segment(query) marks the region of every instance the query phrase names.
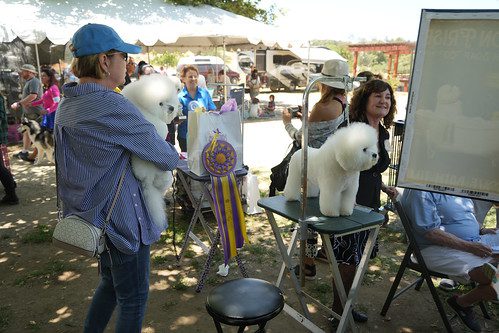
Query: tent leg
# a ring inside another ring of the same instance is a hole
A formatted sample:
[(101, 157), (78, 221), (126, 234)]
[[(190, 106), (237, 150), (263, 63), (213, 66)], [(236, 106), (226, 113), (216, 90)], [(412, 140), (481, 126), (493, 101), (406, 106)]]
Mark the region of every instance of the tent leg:
[(39, 57), (38, 44), (35, 44), (35, 49), (36, 59), (37, 67), (39, 78), (41, 77), (41, 73)]

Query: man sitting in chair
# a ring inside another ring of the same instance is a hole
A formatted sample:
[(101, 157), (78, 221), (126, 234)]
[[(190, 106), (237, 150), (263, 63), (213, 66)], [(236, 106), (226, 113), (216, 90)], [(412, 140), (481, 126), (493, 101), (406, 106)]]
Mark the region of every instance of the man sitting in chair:
[(474, 316), (472, 305), (480, 301), (484, 301), (498, 299), (499, 288), (497, 278), (497, 265), (499, 254), (492, 247), (499, 245), (499, 231), (495, 229), (489, 229), (481, 228), (475, 217), (473, 207), (473, 201), (470, 199), (448, 195), (416, 190), (406, 189), (402, 196), (401, 203), (414, 228), (415, 236), (428, 269), (448, 275), (457, 280), (473, 281), (477, 283), (477, 287), (462, 296), (455, 295), (447, 299), (447, 302), (467, 327), (474, 331), (478, 332), (482, 329)]

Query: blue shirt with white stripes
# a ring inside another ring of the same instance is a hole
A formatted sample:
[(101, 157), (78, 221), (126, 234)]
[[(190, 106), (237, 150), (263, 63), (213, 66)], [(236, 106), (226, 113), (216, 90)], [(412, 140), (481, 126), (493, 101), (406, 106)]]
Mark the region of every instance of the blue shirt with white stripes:
[(64, 216), (72, 214), (79, 216), (99, 227), (102, 227), (117, 189), (120, 176), (126, 167), (126, 172), (123, 184), (106, 231), (109, 238), (116, 248), (122, 252), (128, 254), (137, 252), (141, 243), (148, 245), (158, 240), (162, 231), (152, 222), (143, 199), (139, 182), (132, 173), (130, 159), (132, 154), (152, 163), (161, 170), (172, 170), (176, 168), (179, 158), (176, 149), (158, 135), (153, 125), (147, 121), (133, 104), (121, 95), (101, 85), (94, 83), (77, 84), (71, 83), (63, 87), (64, 96), (56, 114), (54, 133), (56, 144), (57, 178), (59, 195), (62, 202)]
[[(204, 107), (208, 111), (217, 109), (207, 89), (197, 87), (195, 98), (191, 97), (186, 87), (184, 87), (182, 91), (180, 91), (178, 95), (179, 101), (182, 106), (182, 111), (184, 115), (188, 117), (188, 113), (195, 110), (196, 107)], [(187, 138), (188, 126), (188, 118), (178, 125), (178, 137), (183, 138), (183, 139)]]

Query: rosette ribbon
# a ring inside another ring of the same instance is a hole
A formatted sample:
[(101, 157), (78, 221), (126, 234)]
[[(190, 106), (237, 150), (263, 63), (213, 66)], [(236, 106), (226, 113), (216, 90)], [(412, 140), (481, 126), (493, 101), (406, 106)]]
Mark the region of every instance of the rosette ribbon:
[(202, 161), (211, 178), (212, 190), (211, 194), (214, 204), (214, 212), (217, 221), (224, 253), (224, 263), (227, 265), (231, 258), (237, 255), (237, 249), (242, 247), (245, 241), (248, 242), (244, 215), (235, 175), (233, 171), (236, 165), (237, 155), (233, 146), (229, 143), (220, 139), (220, 135), (217, 131), (210, 142), (204, 148), (202, 154)]

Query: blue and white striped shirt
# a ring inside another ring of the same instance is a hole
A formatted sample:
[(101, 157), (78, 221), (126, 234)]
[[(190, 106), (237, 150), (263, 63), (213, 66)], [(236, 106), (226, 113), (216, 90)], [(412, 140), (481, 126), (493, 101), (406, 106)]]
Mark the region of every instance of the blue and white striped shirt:
[(133, 174), (130, 164), (131, 153), (144, 160), (152, 162), (161, 170), (174, 170), (179, 158), (176, 149), (158, 135), (153, 125), (146, 120), (135, 106), (121, 95), (101, 85), (93, 83), (77, 84), (71, 83), (63, 87), (64, 96), (56, 114), (54, 132), (56, 143), (56, 153), (58, 180), (58, 190), (63, 206), (63, 216), (71, 214), (79, 216), (99, 227), (102, 227), (117, 189), (119, 179), (124, 169), (127, 168), (122, 188), (112, 213), (110, 222), (106, 232), (115, 247), (124, 253), (130, 254), (138, 251), (141, 242), (148, 245), (158, 240), (161, 231), (151, 220), (143, 199), (139, 182)]

